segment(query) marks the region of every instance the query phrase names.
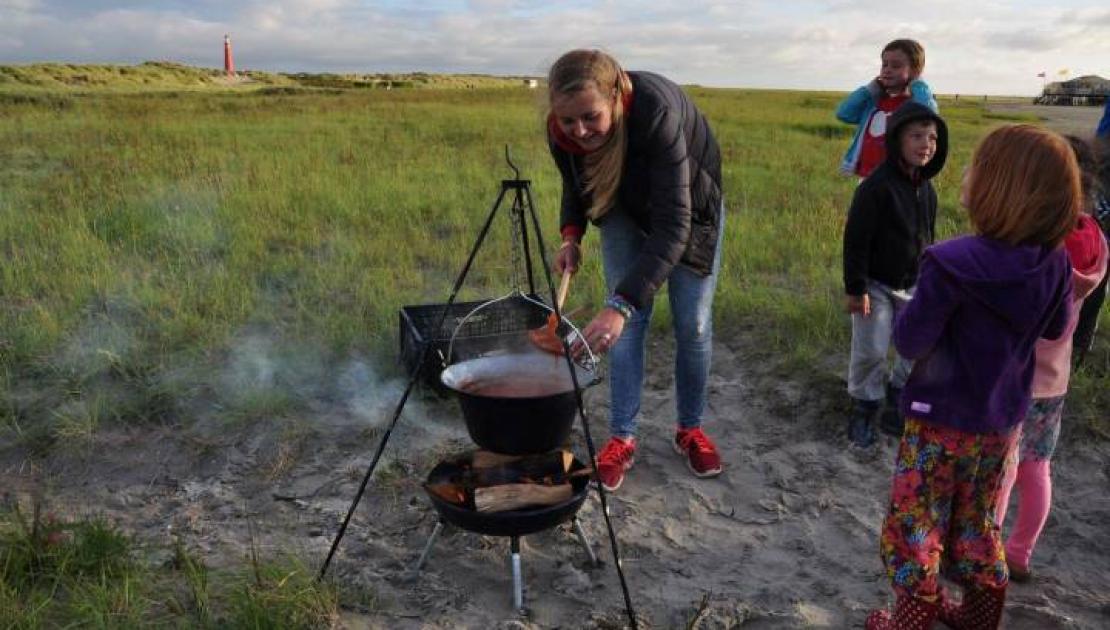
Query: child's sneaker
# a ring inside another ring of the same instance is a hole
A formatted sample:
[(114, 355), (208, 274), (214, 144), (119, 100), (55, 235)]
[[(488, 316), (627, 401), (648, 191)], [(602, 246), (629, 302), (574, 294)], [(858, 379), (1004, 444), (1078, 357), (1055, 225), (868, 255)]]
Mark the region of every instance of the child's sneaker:
[(722, 471), (722, 466), (719, 454), (714, 444), (699, 427), (692, 429), (679, 429), (672, 444), (676, 452), (686, 458), (688, 466), (695, 476), (702, 478), (718, 476)]
[(614, 437), (610, 439), (597, 457), (597, 476), (602, 486), (606, 491), (613, 492), (617, 490), (623, 482), (627, 470), (631, 468), (634, 462), (635, 442), (634, 438), (624, 439)]

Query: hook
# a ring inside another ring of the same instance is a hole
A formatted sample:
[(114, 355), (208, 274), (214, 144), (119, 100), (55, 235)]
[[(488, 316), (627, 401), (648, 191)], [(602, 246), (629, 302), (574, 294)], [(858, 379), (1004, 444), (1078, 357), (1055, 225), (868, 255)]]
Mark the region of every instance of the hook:
[(520, 179), (520, 172), (517, 166), (513, 162), (511, 156), (510, 148), (507, 143), (505, 146), (505, 155), (506, 161), (510, 167), (514, 172), (516, 181)]

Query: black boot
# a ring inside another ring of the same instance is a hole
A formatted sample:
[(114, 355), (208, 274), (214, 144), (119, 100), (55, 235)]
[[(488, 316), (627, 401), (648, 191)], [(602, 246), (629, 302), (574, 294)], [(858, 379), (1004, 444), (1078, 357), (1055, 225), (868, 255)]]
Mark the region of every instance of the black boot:
[(875, 416), (879, 413), (880, 401), (870, 401), (853, 398), (853, 408), (849, 418), (848, 431), (848, 438), (857, 446), (866, 448), (875, 442), (874, 424)]
[(902, 389), (888, 385), (886, 392), (886, 405), (880, 417), (879, 424), (880, 428), (883, 432), (896, 437), (901, 437), (904, 429), (904, 419), (899, 408), (899, 402)]

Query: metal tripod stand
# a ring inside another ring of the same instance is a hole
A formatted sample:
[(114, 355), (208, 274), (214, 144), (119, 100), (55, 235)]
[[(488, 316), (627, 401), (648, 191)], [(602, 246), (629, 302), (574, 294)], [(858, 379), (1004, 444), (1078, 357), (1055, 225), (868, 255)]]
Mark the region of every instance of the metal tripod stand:
[[(552, 308), (558, 320), (562, 321), (563, 317), (557, 298), (556, 288), (546, 256), (546, 249), (532, 197), (530, 180), (521, 179), (519, 170), (513, 162), (506, 146), (505, 153), (506, 161), (514, 174), (514, 178), (502, 180), (500, 192), (488, 215), (464, 265), (455, 282), (445, 307), (433, 330), (441, 330), (448, 314), (450, 305), (454, 303), (495, 218), (507, 197), (511, 195), (511, 211), (519, 242), (523, 266), (530, 293), (535, 291), (528, 225), (530, 220)], [(323, 579), (333, 557), (394, 429), (420, 375), (420, 369), (414, 369), (390, 422), (383, 434), (357, 492), (335, 537), (317, 578)], [(618, 542), (610, 517), (606, 492), (599, 482), (596, 486), (607, 531), (614, 564), (620, 583), (630, 626), (635, 630), (638, 626), (620, 557)], [(578, 379), (568, 343), (564, 337), (562, 343), (566, 362), (574, 388), (579, 415), (590, 461), (596, 461), (597, 455), (582, 397), (583, 388)], [(519, 540), (514, 548), (514, 603), (519, 610), (522, 606), (522, 590), (519, 586)], [(425, 344), (416, 365), (423, 365), (432, 344)], [(424, 551), (420, 564), (425, 560), (437, 533), (434, 533)], [(514, 274), (520, 268), (514, 260)]]

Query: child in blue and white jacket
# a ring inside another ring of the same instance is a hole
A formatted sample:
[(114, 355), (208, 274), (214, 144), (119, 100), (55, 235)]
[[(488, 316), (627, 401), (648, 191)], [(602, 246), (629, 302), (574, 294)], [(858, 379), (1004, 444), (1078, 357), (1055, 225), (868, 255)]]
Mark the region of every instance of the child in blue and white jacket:
[(878, 77), (851, 93), (837, 108), (836, 117), (843, 122), (858, 125), (852, 142), (840, 166), (840, 173), (865, 178), (885, 160), (885, 134), (887, 117), (905, 102), (911, 100), (925, 105), (938, 114), (938, 107), (930, 88), (920, 76), (924, 68), (924, 49), (917, 41), (909, 39), (898, 39), (886, 44), (881, 54), (881, 70)]

